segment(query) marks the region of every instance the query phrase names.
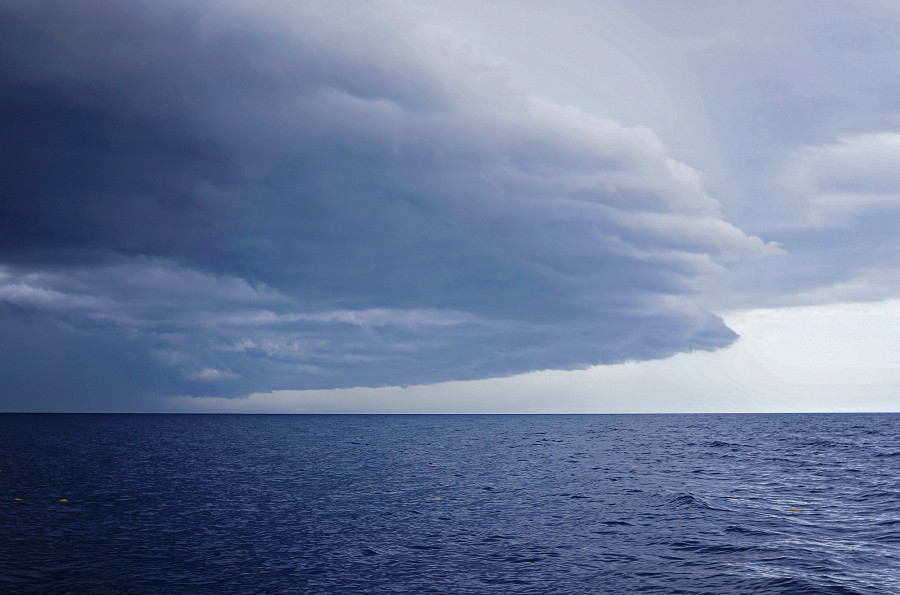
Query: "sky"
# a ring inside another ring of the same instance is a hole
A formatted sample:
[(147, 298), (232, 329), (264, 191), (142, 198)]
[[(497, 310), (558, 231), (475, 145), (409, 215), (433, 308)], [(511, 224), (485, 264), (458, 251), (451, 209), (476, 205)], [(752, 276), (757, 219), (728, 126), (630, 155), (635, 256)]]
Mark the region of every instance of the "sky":
[(788, 411), (900, 411), (900, 106), (900, 7), (891, 1), (569, 0), (386, 0), (373, 2), (193, 0), (3, 0), (0, 14), (0, 411), (395, 413), (600, 413)]

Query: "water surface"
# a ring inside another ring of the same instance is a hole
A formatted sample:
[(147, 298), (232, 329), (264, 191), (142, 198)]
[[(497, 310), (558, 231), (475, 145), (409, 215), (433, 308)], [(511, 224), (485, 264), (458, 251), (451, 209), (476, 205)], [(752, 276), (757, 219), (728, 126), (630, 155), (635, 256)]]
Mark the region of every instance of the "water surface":
[(68, 415), (0, 414), (0, 593), (526, 593), (900, 593), (900, 443), (897, 439), (900, 414), (822, 415), (342, 416)]

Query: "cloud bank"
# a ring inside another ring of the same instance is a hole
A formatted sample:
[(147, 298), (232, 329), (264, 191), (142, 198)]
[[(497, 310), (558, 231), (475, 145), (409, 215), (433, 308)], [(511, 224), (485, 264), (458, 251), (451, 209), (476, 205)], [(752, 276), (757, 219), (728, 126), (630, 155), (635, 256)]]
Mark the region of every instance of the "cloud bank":
[(404, 388), (346, 389), (327, 391), (279, 391), (252, 394), (239, 400), (216, 397), (176, 397), (171, 400), (174, 410), (188, 412), (266, 413), (505, 413), (536, 414), (547, 413), (547, 395), (553, 395), (554, 413), (724, 413), (893, 411), (897, 407), (896, 388), (900, 380), (900, 353), (894, 348), (900, 328), (900, 299), (865, 304), (832, 304), (819, 306), (752, 310), (726, 317), (726, 322), (741, 334), (739, 341), (728, 350), (676, 355), (669, 359), (602, 366), (572, 372), (546, 371), (474, 382), (452, 382)]
[(625, 126), (518, 92), (504, 74), (447, 50), (440, 37), (389, 6), (364, 3), (94, 2), (11, 1), (0, 8), (0, 118), (6, 139), (0, 145), (4, 200), (0, 204), (0, 367), (16, 408), (62, 408), (79, 403), (102, 409), (152, 408), (159, 396), (188, 394), (231, 397), (272, 390), (419, 384), (667, 357), (679, 352), (725, 348), (737, 337), (719, 318), (697, 306), (697, 299), (734, 261), (773, 254), (779, 249), (725, 221), (697, 171), (673, 159), (651, 129)]

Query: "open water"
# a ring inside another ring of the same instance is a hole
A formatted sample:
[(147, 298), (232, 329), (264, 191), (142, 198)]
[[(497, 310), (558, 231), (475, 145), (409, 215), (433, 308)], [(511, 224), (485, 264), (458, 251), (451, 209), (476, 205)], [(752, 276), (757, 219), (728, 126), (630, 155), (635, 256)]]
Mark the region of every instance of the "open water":
[(900, 591), (900, 414), (815, 415), (353, 416), (74, 415), (0, 414), (0, 593), (451, 593), (882, 594)]

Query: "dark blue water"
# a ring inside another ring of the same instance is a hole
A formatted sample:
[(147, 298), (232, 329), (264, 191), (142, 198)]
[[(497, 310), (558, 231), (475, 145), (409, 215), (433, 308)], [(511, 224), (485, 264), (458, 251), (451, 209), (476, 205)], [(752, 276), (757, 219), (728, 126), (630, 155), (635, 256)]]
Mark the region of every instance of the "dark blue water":
[(900, 593), (900, 415), (432, 416), (8, 415), (0, 416), (0, 593), (525, 593)]

